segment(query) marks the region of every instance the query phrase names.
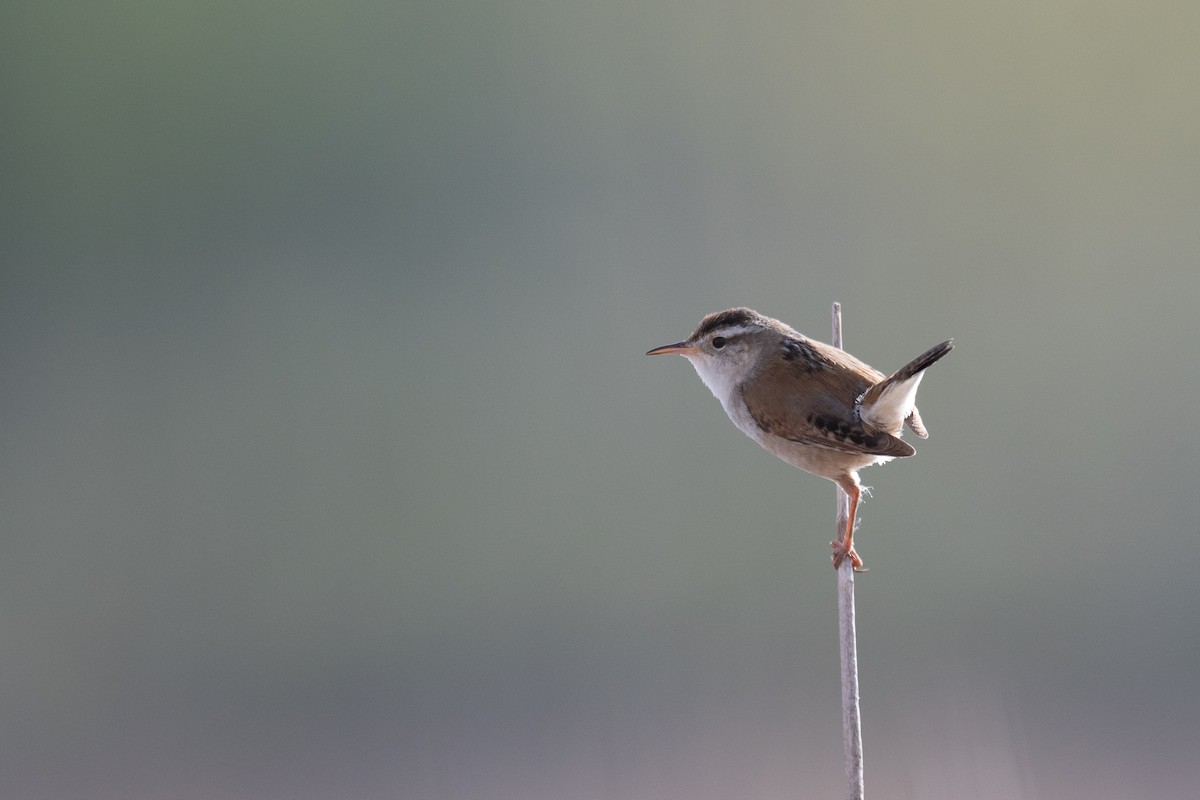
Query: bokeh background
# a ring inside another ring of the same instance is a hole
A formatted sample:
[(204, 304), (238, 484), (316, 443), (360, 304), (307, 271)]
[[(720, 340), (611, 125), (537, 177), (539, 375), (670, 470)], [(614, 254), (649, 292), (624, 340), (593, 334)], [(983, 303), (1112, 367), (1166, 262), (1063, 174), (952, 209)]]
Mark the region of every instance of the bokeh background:
[(932, 434), (914, 459), (868, 471), (860, 550), (872, 571), (857, 582), (867, 793), (887, 798), (1191, 798), (1200, 782), (1200, 522), (1197, 339), (1200, 302), (1200, 6), (1189, 2), (841, 3), (701, 2), (38, 2), (0, 11), (0, 796), (18, 798), (598, 798), (806, 798), (842, 794), (835, 576), (828, 566), (835, 489), (772, 458), (736, 432), (683, 359), (643, 358), (645, 349), (684, 337), (704, 313), (745, 303), (825, 339), (831, 300), (844, 303), (847, 347), (885, 371), (952, 335), (959, 348), (926, 376), (920, 404)]

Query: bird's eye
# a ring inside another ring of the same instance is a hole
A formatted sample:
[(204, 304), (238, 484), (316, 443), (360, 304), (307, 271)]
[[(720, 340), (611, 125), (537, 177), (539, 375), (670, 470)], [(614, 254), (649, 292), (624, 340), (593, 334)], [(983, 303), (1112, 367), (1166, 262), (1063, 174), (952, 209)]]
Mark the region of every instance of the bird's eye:
[(718, 336), (713, 338), (712, 342), (712, 346), (716, 349), (722, 349), (727, 343), (727, 338)]

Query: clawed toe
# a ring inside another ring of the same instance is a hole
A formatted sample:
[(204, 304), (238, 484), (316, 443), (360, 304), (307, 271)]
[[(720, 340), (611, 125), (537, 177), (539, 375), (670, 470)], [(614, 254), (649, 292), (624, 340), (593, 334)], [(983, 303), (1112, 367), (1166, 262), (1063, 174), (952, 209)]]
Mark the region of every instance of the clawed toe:
[(829, 543), (834, 552), (831, 558), (834, 568), (838, 570), (843, 562), (848, 556), (850, 558), (853, 570), (860, 573), (867, 572), (868, 568), (864, 567), (863, 562), (852, 546), (847, 549), (843, 542), (835, 540)]

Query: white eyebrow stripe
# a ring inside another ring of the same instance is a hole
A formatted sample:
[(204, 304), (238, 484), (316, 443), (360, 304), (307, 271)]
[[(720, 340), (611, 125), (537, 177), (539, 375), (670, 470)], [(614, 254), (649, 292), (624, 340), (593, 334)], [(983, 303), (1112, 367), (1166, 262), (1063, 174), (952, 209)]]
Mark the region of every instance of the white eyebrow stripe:
[(720, 335), (728, 337), (736, 336), (748, 333), (755, 329), (748, 326), (740, 325), (730, 325), (716, 328), (708, 332), (705, 336), (710, 337), (716, 335)]

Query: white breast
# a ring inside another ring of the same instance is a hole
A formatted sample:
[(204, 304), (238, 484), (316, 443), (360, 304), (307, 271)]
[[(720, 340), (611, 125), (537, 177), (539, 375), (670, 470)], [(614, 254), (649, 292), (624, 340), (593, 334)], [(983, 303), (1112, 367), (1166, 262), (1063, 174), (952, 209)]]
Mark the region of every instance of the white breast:
[(715, 363), (711, 360), (698, 357), (688, 357), (701, 379), (719, 401), (730, 419), (741, 431), (751, 438), (761, 443), (764, 434), (752, 417), (738, 389), (743, 370), (733, 365)]

